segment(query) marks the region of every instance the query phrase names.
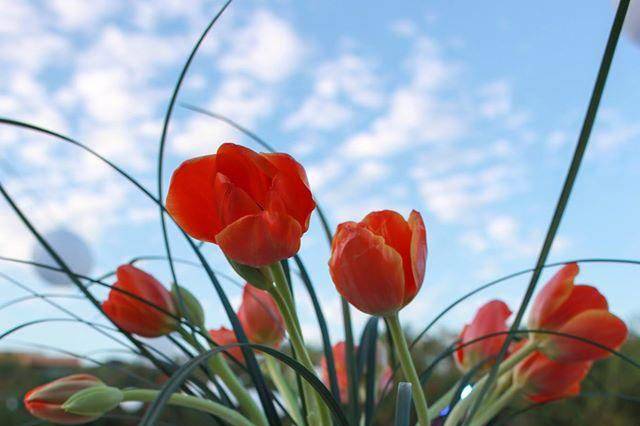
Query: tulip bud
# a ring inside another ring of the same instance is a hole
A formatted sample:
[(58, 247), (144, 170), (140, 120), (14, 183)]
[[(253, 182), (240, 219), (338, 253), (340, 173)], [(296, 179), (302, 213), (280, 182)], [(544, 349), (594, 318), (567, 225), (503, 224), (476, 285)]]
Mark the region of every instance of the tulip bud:
[(69, 413), (85, 416), (99, 417), (117, 407), (123, 399), (123, 394), (120, 389), (113, 387), (101, 385), (85, 389), (74, 394), (62, 405), (62, 409)]
[(171, 294), (179, 316), (185, 319), (197, 327), (204, 328), (205, 315), (202, 306), (194, 295), (185, 288), (174, 283), (172, 286)]
[(26, 394), (24, 401), (25, 408), (35, 417), (44, 420), (59, 424), (68, 425), (73, 425), (87, 423), (93, 421), (101, 415), (82, 415), (70, 413), (64, 410), (62, 406), (71, 396), (85, 389), (96, 387), (105, 387), (104, 383), (97, 378), (87, 374), (75, 374), (54, 381), (35, 388)]
[(244, 279), (250, 284), (262, 290), (266, 290), (268, 288), (269, 284), (260, 270), (256, 268), (238, 263), (227, 257), (228, 262), (237, 274)]
[(178, 325), (175, 319), (176, 311), (171, 294), (162, 284), (151, 275), (132, 265), (127, 264), (118, 267), (116, 273), (117, 281), (113, 286), (108, 298), (102, 305), (104, 313), (116, 324), (125, 331), (145, 337), (159, 337), (175, 331)]

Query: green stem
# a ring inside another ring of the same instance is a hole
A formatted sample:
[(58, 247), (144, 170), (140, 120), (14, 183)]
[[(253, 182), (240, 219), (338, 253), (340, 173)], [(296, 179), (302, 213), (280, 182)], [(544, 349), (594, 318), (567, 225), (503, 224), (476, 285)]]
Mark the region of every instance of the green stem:
[(471, 424), (471, 426), (483, 426), (489, 422), (505, 408), (519, 392), (520, 388), (516, 386), (511, 386), (494, 402), (488, 406), (484, 411), (480, 412), (476, 418)]
[(290, 415), (296, 424), (303, 425), (302, 415), (301, 415), (298, 404), (298, 398), (289, 385), (289, 384), (283, 375), (280, 366), (276, 360), (276, 359), (270, 356), (264, 357), (267, 370), (272, 380), (278, 391), (284, 400), (285, 404)]
[[(489, 376), (487, 373), (474, 385), (473, 390), (466, 398), (458, 402), (448, 417), (444, 426), (456, 425), (461, 420), (469, 406), (473, 403), (478, 396), (480, 391), (483, 387)], [(532, 340), (531, 340), (499, 365), (498, 373), (499, 376), (509, 371), (525, 358), (538, 348), (538, 343)]]
[[(168, 404), (171, 405), (194, 409), (212, 414), (218, 417), (233, 426), (253, 426), (253, 423), (236, 411), (215, 402), (197, 397), (183, 394), (175, 393), (168, 399)], [(123, 401), (130, 401), (151, 402), (155, 400), (160, 392), (156, 390), (138, 389), (127, 389), (123, 391), (124, 398)]]
[(405, 377), (412, 385), (413, 389), (413, 399), (420, 426), (429, 426), (430, 424), (428, 408), (425, 396), (407, 344), (406, 339), (402, 330), (397, 313), (386, 317), (399, 360)]
[[(295, 355), (299, 362), (311, 372), (315, 372), (315, 368), (308, 352), (302, 336), (300, 324), (296, 314), (292, 296), (284, 272), (279, 262), (262, 269), (264, 276), (273, 282), (274, 286), (269, 290), (277, 305), (283, 317)], [(310, 425), (329, 425), (331, 422), (331, 418), (327, 408), (323, 402), (308, 383), (303, 383), (303, 392), (307, 408)]]
[[(267, 426), (268, 424), (263, 412), (262, 412), (241, 381), (229, 366), (223, 355), (219, 353), (209, 358), (209, 366), (214, 373), (219, 376), (221, 380), (225, 383), (231, 393), (233, 394), (241, 408), (256, 425), (263, 426)], [(196, 349), (200, 352), (204, 351), (202, 345), (190, 334), (185, 330), (180, 327), (179, 331), (183, 338), (188, 342)], [(210, 343), (212, 349), (216, 346)]]

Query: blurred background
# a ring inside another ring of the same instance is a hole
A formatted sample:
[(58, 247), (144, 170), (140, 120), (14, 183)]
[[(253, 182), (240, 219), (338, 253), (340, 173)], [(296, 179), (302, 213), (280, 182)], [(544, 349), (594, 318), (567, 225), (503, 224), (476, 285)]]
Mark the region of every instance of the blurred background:
[[(408, 214), (411, 209), (421, 210), (427, 225), (429, 254), (423, 291), (401, 315), (408, 333), (416, 333), (457, 297), (488, 281), (533, 266), (568, 166), (614, 14), (615, 1), (484, 2), (410, 1), (388, 3), (278, 0), (233, 2), (203, 44), (186, 79), (170, 126), (163, 176), (165, 190), (172, 170), (184, 159), (215, 151), (221, 142), (232, 141), (258, 149), (252, 141), (223, 122), (186, 108), (195, 106), (224, 115), (250, 129), (279, 150), (293, 154), (307, 169), (313, 191), (333, 226), (344, 220), (359, 220), (370, 210), (389, 208)], [(199, 34), (222, 5), (219, 1), (30, 0), (4, 3), (0, 15), (0, 115), (33, 123), (76, 138), (120, 166), (156, 193), (156, 163), (163, 115), (179, 72)], [(42, 135), (0, 125), (0, 180), (34, 224), (79, 272), (98, 277), (139, 255), (165, 255), (157, 208), (127, 181), (76, 147)], [(638, 180), (640, 176), (640, 83), (640, 1), (632, 0), (624, 36), (620, 41), (588, 150), (549, 261), (599, 257), (637, 259), (640, 248)], [(28, 387), (93, 364), (76, 356), (117, 363), (135, 362), (118, 344), (83, 324), (52, 321), (26, 326), (0, 340), (0, 424), (20, 424), (30, 421), (21, 411), (20, 397)], [(92, 322), (105, 323), (98, 313), (60, 276), (13, 261), (24, 260), (52, 263), (4, 201), (0, 201), (0, 332), (34, 321), (66, 316), (27, 288)], [(638, 266), (584, 263), (578, 281), (597, 286), (607, 297), (613, 311), (638, 330)], [(339, 300), (327, 272), (328, 247), (316, 216), (300, 250), (323, 304), (334, 342), (342, 338)], [(429, 338), (433, 346), (450, 344), (479, 304), (500, 297), (516, 310), (529, 277), (525, 275), (481, 292), (446, 315)], [(565, 402), (578, 405), (588, 424), (633, 424), (638, 403), (602, 396)], [(213, 289), (200, 269), (178, 265), (179, 280), (202, 300), (210, 328), (228, 324)], [(594, 371), (593, 390), (630, 393), (640, 385), (637, 372), (620, 375), (618, 361), (606, 361)], [(303, 291), (299, 293), (305, 338), (318, 345), (321, 336)], [(169, 268), (163, 260), (148, 260), (137, 264), (169, 286)], [(169, 232), (175, 257), (192, 259), (174, 227)], [(207, 257), (219, 271), (231, 273), (216, 246), (206, 247)], [(242, 290), (231, 280), (222, 281), (236, 307)], [(444, 367), (439, 387), (453, 380), (456, 373)], [(354, 311), (355, 326), (359, 332), (367, 317)], [(163, 340), (151, 342), (171, 355), (172, 348)], [(102, 424), (135, 424), (122, 417)], [(632, 338), (628, 350), (638, 354), (637, 342)], [(174, 418), (166, 419), (177, 424), (197, 424)], [(425, 366), (431, 349), (423, 345)], [(541, 411), (555, 414), (553, 404)]]

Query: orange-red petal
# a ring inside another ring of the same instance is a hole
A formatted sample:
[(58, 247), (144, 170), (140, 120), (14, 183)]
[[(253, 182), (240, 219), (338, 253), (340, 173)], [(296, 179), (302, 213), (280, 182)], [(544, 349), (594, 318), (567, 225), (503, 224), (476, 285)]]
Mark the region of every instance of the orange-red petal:
[(584, 285), (574, 285), (568, 298), (552, 313), (544, 319), (544, 327), (548, 329), (553, 329), (563, 325), (572, 318), (582, 312), (593, 309), (608, 310), (608, 304), (606, 299), (595, 287)]
[(264, 208), (266, 201), (266, 197), (271, 185), (272, 180), (278, 170), (265, 158), (260, 154), (245, 147), (238, 145), (229, 143), (225, 143), (218, 148), (217, 155), (217, 167), (219, 172), (226, 176), (233, 184), (242, 189), (259, 205)]
[(214, 186), (216, 194), (218, 216), (220, 222), (224, 228), (242, 217), (259, 213), (261, 209), (243, 189), (233, 184), (226, 176), (219, 173), (215, 178), (215, 182)]
[(216, 241), (226, 256), (239, 263), (255, 267), (265, 266), (292, 256), (299, 250), (302, 230), (298, 222), (286, 214), (264, 211), (260, 213), (243, 217), (224, 228), (216, 237)]
[(214, 178), (216, 174), (216, 155), (209, 155), (185, 161), (175, 170), (172, 176), (166, 201), (167, 210), (176, 222), (187, 234), (196, 239), (211, 242), (215, 242), (215, 236), (222, 227), (218, 218), (214, 187)]
[[(628, 332), (627, 327), (623, 321), (606, 310), (588, 310), (577, 315), (560, 328), (558, 332), (587, 339), (614, 350), (619, 348), (627, 338)], [(555, 360), (563, 362), (589, 361), (604, 358), (610, 355), (610, 352), (592, 344), (571, 338), (554, 335), (549, 335), (544, 351)]]
[(410, 288), (405, 284), (405, 290), (404, 305), (408, 304), (415, 296), (420, 289), (424, 280), (426, 266), (427, 250), (426, 229), (421, 214), (413, 209), (409, 216), (408, 224), (411, 231), (410, 260), (414, 281), (414, 286)]
[(569, 263), (556, 273), (542, 289), (536, 297), (533, 304), (528, 323), (531, 329), (545, 328), (547, 318), (554, 314), (570, 295), (573, 288), (573, 282), (579, 271), (578, 263)]
[(348, 222), (340, 225), (334, 239), (332, 253), (329, 263), (332, 278), (339, 293), (353, 305), (360, 310), (366, 313), (382, 316), (395, 312), (403, 307), (404, 293), (404, 274), (402, 258), (396, 250), (387, 244), (382, 236), (375, 234), (363, 226), (352, 222)]

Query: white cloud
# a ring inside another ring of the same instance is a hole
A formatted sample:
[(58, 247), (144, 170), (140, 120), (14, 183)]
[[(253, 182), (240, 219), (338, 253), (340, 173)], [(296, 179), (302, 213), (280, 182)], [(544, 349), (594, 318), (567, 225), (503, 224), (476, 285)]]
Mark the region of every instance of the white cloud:
[(437, 45), (429, 38), (421, 37), (416, 40), (405, 64), (409, 76), (407, 84), (397, 87), (391, 95), (387, 109), (364, 130), (353, 135), (346, 140), (341, 149), (347, 155), (353, 157), (372, 157), (396, 154), (426, 143), (451, 141), (461, 136), (464, 132), (466, 125), (465, 121), (456, 107), (443, 101), (439, 95), (456, 72), (457, 67), (442, 58)]
[(281, 81), (295, 71), (300, 64), (303, 57), (305, 48), (304, 43), (293, 28), (291, 24), (267, 10), (260, 10), (253, 13), (244, 26), (236, 31), (230, 39), (231, 46), (219, 62), (221, 69), (229, 73), (238, 72), (269, 83)]
[(345, 53), (338, 58), (320, 65), (315, 73), (315, 79), (313, 93), (284, 121), (284, 129), (291, 130), (306, 128), (325, 130), (332, 130), (349, 121), (352, 117), (356, 108), (373, 108), (379, 106), (382, 101), (382, 95), (379, 80), (375, 73), (374, 65), (370, 61), (351, 53)]
[(479, 107), (481, 114), (486, 117), (491, 119), (501, 117), (511, 112), (513, 107), (512, 104), (512, 96), (510, 86), (504, 81), (496, 81), (483, 86), (479, 91), (481, 99)]

